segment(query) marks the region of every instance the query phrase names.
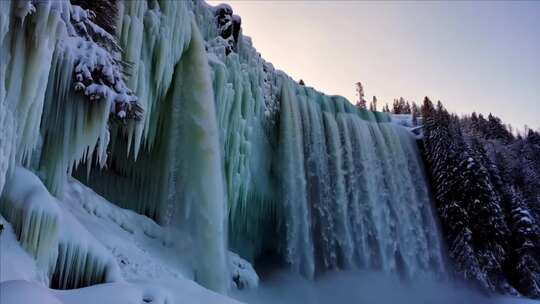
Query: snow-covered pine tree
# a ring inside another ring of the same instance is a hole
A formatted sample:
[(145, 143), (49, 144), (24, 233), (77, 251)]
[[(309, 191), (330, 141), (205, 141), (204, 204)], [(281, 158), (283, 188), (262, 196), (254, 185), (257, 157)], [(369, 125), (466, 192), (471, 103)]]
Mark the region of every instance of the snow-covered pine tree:
[(409, 102), (410, 101), (406, 101), (402, 106), (402, 113), (405, 114), (411, 114), (412, 112), (411, 106)]
[(524, 200), (520, 193), (515, 187), (511, 187), (510, 214), (510, 218), (512, 234), (511, 240), (513, 249), (510, 254), (511, 262), (508, 270), (509, 278), (518, 291), (527, 296), (538, 298), (540, 297), (540, 266), (538, 261), (539, 243), (539, 237), (540, 233), (538, 224), (525, 205)]
[(522, 187), (523, 195), (528, 204), (529, 207), (534, 214), (536, 220), (540, 221), (540, 134), (532, 130), (528, 130), (527, 136), (524, 138), (522, 148), (520, 152), (522, 159), (521, 163), (522, 183)]
[(426, 97), (421, 110), (424, 121), (424, 142), (427, 165), (435, 192), (437, 209), (449, 248), (449, 252), (457, 273), (466, 279), (476, 282), (482, 287), (490, 288), (476, 256), (472, 243), (473, 237), (472, 231), (468, 228), (470, 224), (469, 217), (457, 192), (452, 191), (459, 177), (457, 157), (457, 147), (453, 142), (450, 130), (450, 115), (441, 108), (435, 109), (432, 102)]
[(376, 96), (373, 96), (372, 102), (370, 104), (370, 111), (377, 111), (377, 100)]
[(356, 88), (356, 94), (358, 98), (356, 103), (355, 105), (359, 108), (363, 109), (367, 109), (367, 102), (365, 98), (364, 99), (365, 95), (363, 86), (361, 82), (358, 82), (355, 84)]
[[(482, 138), (486, 138), (487, 131), (488, 127), (487, 128), (488, 123), (487, 121), (482, 114), (478, 114), (475, 112), (473, 112), (470, 119), (470, 123), (468, 125), (469, 133), (473, 134), (476, 137)], [(467, 127), (467, 123), (468, 122), (464, 121), (464, 127), (468, 128)]]
[(472, 220), (470, 227), (473, 233), (473, 241), (477, 256), (487, 276), (490, 288), (503, 293), (516, 293), (508, 283), (504, 273), (503, 267), (507, 261), (507, 251), (510, 232), (507, 225), (501, 205), (501, 198), (494, 186), (489, 171), (490, 162), (482, 145), (478, 138), (471, 138), (462, 156), (462, 181), (456, 190), (463, 195), (463, 200), (467, 202), (466, 208)]
[(92, 11), (94, 16), (94, 22), (103, 29), (112, 35), (116, 35), (116, 25), (118, 18), (118, 9), (119, 7), (117, 1), (105, 0), (71, 0), (71, 5), (77, 5), (83, 8), (83, 9)]
[[(424, 150), (428, 170), (433, 186), (438, 211), (453, 263), (456, 271), (460, 276), (473, 281), (490, 290), (508, 294), (518, 294), (516, 287), (524, 295), (536, 296), (535, 286), (538, 273), (534, 261), (539, 259), (529, 250), (520, 250), (526, 242), (515, 243), (513, 239), (516, 234), (512, 219), (512, 206), (508, 203), (510, 195), (506, 183), (512, 184), (515, 169), (510, 156), (505, 155), (511, 151), (505, 144), (514, 140), (511, 136), (506, 136), (504, 132), (490, 132), (488, 121), (481, 115), (473, 114), (470, 118), (462, 119), (448, 113), (440, 101), (435, 108), (427, 98), (422, 108), (424, 131)], [(516, 280), (515, 269), (522, 272), (523, 282)], [(497, 126), (504, 126), (497, 119), (491, 118), (497, 127), (493, 129), (503, 131)], [(537, 248), (534, 241), (528, 248)], [(527, 211), (526, 206), (521, 206), (521, 211)]]
[(412, 118), (412, 122), (413, 126), (417, 126), (418, 124), (418, 115), (420, 114), (419, 111), (420, 111), (418, 105), (414, 102), (412, 102), (411, 110)]
[(502, 123), (500, 118), (495, 116), (490, 113), (488, 116), (486, 135), (486, 139), (493, 139), (500, 140), (502, 143), (507, 144), (511, 142), (514, 139), (513, 136)]
[(505, 269), (509, 282), (522, 294), (531, 297), (540, 297), (538, 290), (538, 279), (540, 275), (539, 263), (540, 257), (539, 221), (535, 215), (534, 202), (529, 196), (533, 192), (533, 198), (539, 186), (533, 184), (538, 181), (533, 172), (536, 165), (530, 161), (531, 152), (535, 145), (522, 138), (511, 137), (499, 137), (485, 142), (485, 147), (491, 149), (491, 157), (492, 163), (489, 172), (497, 172), (501, 180), (496, 180), (495, 175), (491, 174), (492, 181), (501, 195), (511, 233), (509, 240), (508, 259)]
[[(401, 112), (400, 99), (394, 99), (392, 107), (392, 113), (397, 114), (401, 114)], [(400, 98), (402, 99), (401, 96)]]

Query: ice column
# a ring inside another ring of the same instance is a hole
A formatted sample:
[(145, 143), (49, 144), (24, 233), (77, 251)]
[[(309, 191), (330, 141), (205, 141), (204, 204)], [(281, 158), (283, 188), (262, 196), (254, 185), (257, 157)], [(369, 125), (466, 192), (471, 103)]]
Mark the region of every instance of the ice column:
[(176, 155), (178, 157), (177, 184), (178, 194), (181, 199), (181, 210), (182, 214), (175, 215), (175, 220), (188, 221), (192, 226), (191, 232), (194, 238), (196, 255), (195, 266), (196, 280), (205, 286), (217, 292), (226, 292), (228, 285), (228, 271), (226, 265), (226, 204), (227, 200), (223, 169), (223, 159), (219, 136), (210, 70), (203, 40), (195, 23), (193, 21), (191, 42), (177, 67), (173, 97), (177, 102), (173, 111), (177, 111), (180, 124)]

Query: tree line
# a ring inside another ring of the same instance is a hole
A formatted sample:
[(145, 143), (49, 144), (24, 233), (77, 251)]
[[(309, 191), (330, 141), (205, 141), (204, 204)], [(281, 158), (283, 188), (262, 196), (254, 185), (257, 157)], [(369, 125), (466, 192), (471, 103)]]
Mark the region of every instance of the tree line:
[(499, 293), (540, 298), (540, 133), (531, 129), (516, 134), (496, 116), (490, 114), (487, 118), (480, 114), (473, 113), (469, 116), (460, 117), (447, 111), (440, 101), (435, 105), (426, 97), (420, 110), (423, 121), (423, 140), (421, 145), (435, 200), (436, 207), (448, 248), (455, 275), (474, 282), (484, 288)]

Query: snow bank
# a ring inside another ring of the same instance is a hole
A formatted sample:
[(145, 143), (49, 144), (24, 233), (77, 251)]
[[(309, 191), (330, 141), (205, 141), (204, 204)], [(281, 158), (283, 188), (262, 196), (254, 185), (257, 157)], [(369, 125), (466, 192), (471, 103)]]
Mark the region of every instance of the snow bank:
[[(1, 215), (0, 217), (0, 225), (2, 225), (3, 229), (0, 233), (0, 282), (12, 280), (23, 280), (32, 281), (39, 280), (41, 271), (39, 270), (33, 257), (21, 247), (11, 226)], [(0, 298), (2, 297), (0, 292)]]
[(390, 115), (392, 122), (403, 126), (411, 128), (414, 127), (412, 120), (412, 115), (410, 114), (390, 114)]
[(59, 240), (58, 249), (58, 255), (54, 272), (51, 279), (51, 287), (61, 289), (69, 289), (89, 286), (100, 283), (122, 281), (120, 270), (116, 262), (110, 253), (68, 212), (64, 211), (62, 219), (62, 232)]
[(49, 193), (36, 175), (21, 167), (17, 167), (7, 184), (0, 205), (0, 211), (13, 226), (14, 231), (22, 247), (33, 256), (50, 281), (51, 286), (58, 288), (73, 288), (106, 282), (118, 281), (120, 277), (118, 267), (108, 251), (99, 243), (67, 212), (59, 207), (56, 199)]
[(90, 287), (66, 291), (62, 291), (52, 290), (35, 283), (24, 281), (9, 281), (0, 283), (0, 299), (3, 304), (91, 304), (99, 303), (101, 304), (140, 303), (165, 304), (178, 303), (201, 304), (234, 304), (240, 302), (212, 293), (208, 292), (189, 281), (178, 283), (167, 283), (163, 282), (158, 284), (144, 283), (119, 283), (101, 284)]
[(165, 228), (161, 227), (151, 220), (130, 210), (121, 209), (102, 198), (93, 191), (73, 179), (66, 186), (66, 193), (60, 204), (64, 210), (68, 210), (87, 231), (112, 254), (120, 268), (121, 274), (126, 280), (133, 281), (157, 279), (162, 280), (174, 280), (185, 276), (190, 278), (192, 272), (189, 264), (191, 245), (189, 237), (173, 233)]
[[(9, 223), (0, 217), (0, 223), (4, 225), (5, 230), (0, 235), (1, 264), (0, 281), (8, 281), (0, 285), (0, 295), (2, 304), (45, 303), (141, 303), (145, 302), (161, 303), (235, 303), (235, 301), (212, 292), (193, 282), (193, 273), (190, 269), (189, 256), (191, 244), (183, 242), (189, 237), (170, 233), (167, 229), (159, 226), (146, 217), (127, 210), (121, 209), (105, 200), (73, 179), (65, 187), (66, 193), (61, 202), (51, 197), (35, 175), (23, 168), (18, 168), (14, 175), (15, 180), (9, 182), (5, 192), (15, 192), (24, 199), (27, 187), (32, 189), (32, 182), (37, 182), (41, 193), (34, 197), (41, 198), (38, 202), (45, 202), (48, 196), (54, 204), (59, 220), (59, 230), (57, 237), (59, 252), (50, 282), (52, 288), (71, 289), (67, 291), (56, 291), (45, 288), (38, 276), (40, 271), (35, 264), (34, 257), (24, 251), (19, 245)], [(255, 286), (253, 269), (248, 263), (237, 257), (234, 261), (236, 275), (235, 280), (244, 286)], [(92, 285), (88, 288), (76, 288)], [(13, 182), (17, 187), (10, 187)], [(26, 280), (17, 282), (9, 280)]]
[(258, 287), (259, 282), (259, 278), (257, 274), (250, 263), (249, 263), (236, 254), (231, 252), (229, 255), (229, 270), (231, 274), (232, 278), (231, 282), (234, 286), (233, 287), (237, 289), (245, 289), (254, 288)]
[[(189, 236), (158, 225), (153, 221), (130, 210), (122, 209), (104, 199), (90, 189), (75, 180), (71, 180), (66, 187), (66, 193), (64, 199), (60, 202), (60, 206), (71, 214), (102, 244), (111, 252), (120, 268), (123, 277), (129, 281), (145, 281), (149, 280), (172, 281), (194, 279), (194, 275), (192, 259), (198, 257), (197, 253), (193, 254), (193, 245)], [(251, 265), (234, 253), (229, 253), (228, 257), (229, 265), (230, 281), (234, 288), (255, 288), (258, 284), (258, 277)]]
[(47, 272), (52, 271), (50, 266), (56, 259), (57, 249), (57, 245), (60, 223), (61, 211), (56, 202), (55, 198), (51, 196), (37, 176), (22, 167), (17, 167), (5, 186), (4, 192), (0, 201), (0, 211), (3, 215), (12, 225), (15, 233), (22, 247), (26, 250), (37, 260), (39, 265)]
[[(93, 191), (73, 179), (66, 187), (66, 193), (64, 198), (60, 203), (63, 209), (69, 210), (88, 231), (113, 254), (124, 278), (129, 281), (146, 281), (150, 280), (167, 281), (173, 281), (195, 279), (192, 260), (198, 258), (198, 255), (193, 256), (193, 245), (189, 236), (158, 225), (146, 217), (128, 210), (122, 209), (108, 202)], [(234, 253), (229, 253), (228, 258), (231, 287), (240, 289), (247, 288), (255, 288), (258, 284), (259, 278), (251, 265)]]
[(56, 292), (56, 296), (62, 300), (64, 304), (90, 304), (99, 303), (106, 304), (129, 303), (146, 303), (167, 304), (171, 303), (210, 304), (232, 304), (239, 303), (234, 300), (215, 293), (210, 292), (197, 285), (192, 281), (185, 280), (185, 281), (164, 282), (144, 283), (146, 282), (126, 283), (102, 284), (74, 291), (68, 291)]
[(20, 280), (10, 281), (0, 283), (0, 299), (3, 304), (65, 304), (56, 297), (51, 290), (39, 284)]

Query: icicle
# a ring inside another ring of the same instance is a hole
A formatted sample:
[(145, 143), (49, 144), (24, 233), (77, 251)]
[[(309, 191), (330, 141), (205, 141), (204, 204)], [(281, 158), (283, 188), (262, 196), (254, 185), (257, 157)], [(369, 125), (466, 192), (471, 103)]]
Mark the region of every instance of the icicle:
[(91, 163), (93, 152), (97, 150), (98, 163), (103, 164), (106, 156), (105, 151), (109, 139), (107, 123), (114, 101), (115, 95), (110, 92), (105, 91), (104, 98), (94, 101), (88, 101), (84, 95), (73, 90), (72, 79), (77, 56), (76, 51), (71, 49), (73, 45), (69, 43), (77, 41), (61, 41), (53, 57), (53, 68), (50, 74), (49, 85), (47, 89), (46, 102), (42, 127), (45, 140), (41, 157), (40, 168), (44, 175), (46, 184), (53, 194), (60, 196), (68, 173), (82, 161)]
[[(40, 121), (46, 86), (56, 39), (60, 32), (59, 27), (63, 22), (60, 15), (62, 9), (60, 5), (56, 6), (48, 2), (35, 3), (36, 7), (29, 1), (2, 1), (2, 13), (0, 35), (0, 40), (2, 49), (0, 85), (1, 102), (5, 101), (15, 116), (17, 143), (17, 161), (28, 164), (32, 153), (38, 141)], [(32, 33), (28, 38), (26, 33)], [(10, 15), (10, 8), (13, 9)]]
[(265, 240), (276, 234), (277, 208), (277, 200), (275, 183), (271, 175), (271, 161), (273, 152), (265, 125), (266, 118), (264, 113), (265, 101), (262, 89), (265, 74), (258, 68), (260, 63), (248, 67), (240, 64), (240, 57), (236, 54), (229, 54), (223, 63), (212, 57), (210, 61), (214, 74), (214, 90), (218, 114), (218, 121), (221, 129), (223, 151), (225, 156), (225, 173), (227, 184), (229, 215), (229, 240), (232, 250), (239, 253), (245, 258), (253, 262), (255, 258), (270, 246)]
[(171, 116), (172, 106), (170, 96), (173, 90), (174, 74), (175, 68), (189, 44), (191, 37), (191, 16), (187, 1), (168, 1), (159, 5), (143, 1), (123, 1), (120, 10), (122, 17), (117, 27), (120, 44), (124, 50), (121, 59), (131, 63), (126, 83), (135, 92), (144, 111), (142, 122), (129, 121), (124, 125), (116, 125), (111, 128), (109, 149), (110, 155), (109, 170), (105, 171), (94, 170), (86, 177), (86, 172), (75, 172), (82, 181), (91, 184), (94, 189), (112, 201), (121, 206), (149, 216), (162, 224), (166, 224), (168, 220), (168, 205), (173, 196), (169, 188), (174, 158), (169, 140), (175, 133), (175, 117)]
[[(15, 164), (16, 135), (15, 127), (15, 123), (12, 112), (4, 102), (1, 95), (0, 98), (0, 167), (0, 195), (9, 176), (9, 171), (13, 169)], [(2, 93), (0, 90), (0, 96)], [(0, 71), (1, 76), (2, 71)]]
[(191, 36), (190, 14), (187, 1), (166, 1), (157, 6), (146, 1), (123, 1), (121, 10), (124, 14), (117, 29), (121, 46), (124, 50), (123, 60), (132, 63), (127, 83), (139, 98), (145, 112), (142, 123), (129, 122), (127, 128), (128, 154), (133, 149), (133, 155), (136, 159), (142, 146), (150, 150), (159, 138), (160, 133), (159, 128), (162, 121), (164, 100), (173, 80), (174, 67), (179, 61), (182, 54), (189, 44)]
[(97, 284), (122, 281), (120, 270), (115, 260), (107, 249), (102, 246), (69, 212), (64, 210), (62, 215), (61, 230), (58, 243), (58, 256), (54, 264), (54, 271), (51, 276), (50, 287), (57, 289), (71, 289), (85, 287)]

